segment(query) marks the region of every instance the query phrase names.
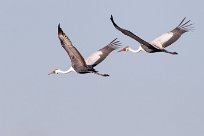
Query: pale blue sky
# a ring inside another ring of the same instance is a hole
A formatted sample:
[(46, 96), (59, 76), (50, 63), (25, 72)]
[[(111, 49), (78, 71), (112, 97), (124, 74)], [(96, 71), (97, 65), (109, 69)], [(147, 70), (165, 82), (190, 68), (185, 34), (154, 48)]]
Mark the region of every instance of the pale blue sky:
[[(203, 106), (204, 102), (204, 54), (203, 35), (204, 13), (202, 0), (186, 1), (173, 0), (169, 1), (159, 0), (150, 1), (146, 0), (141, 1), (131, 0), (118, 1), (114, 0), (105, 0), (101, 1), (89, 0), (85, 1), (73, 0), (56, 0), (50, 1), (35, 0), (31, 1), (23, 0), (8, 0), (0, 2), (0, 14), (1, 18), (0, 25), (1, 49), (0, 58), (1, 65), (0, 90), (0, 135), (3, 136), (193, 136), (204, 136), (204, 110)], [(122, 42), (124, 46), (128, 45), (136, 49), (139, 44), (132, 39), (122, 34), (113, 27), (109, 18), (112, 13), (115, 20), (120, 26), (130, 30), (146, 40), (150, 41), (165, 32), (172, 30), (185, 17), (192, 20), (195, 30), (185, 34), (175, 44), (167, 49), (171, 51), (177, 51), (179, 54), (175, 56), (163, 53), (149, 54), (143, 52), (136, 54), (130, 53), (120, 53), (114, 52), (102, 63), (95, 68), (102, 73), (107, 73), (112, 76), (106, 78), (91, 74), (81, 75), (74, 73), (63, 75), (47, 75), (52, 69), (59, 68), (65, 70), (70, 66), (70, 61), (66, 53), (60, 45), (57, 35), (57, 26), (60, 22), (63, 30), (69, 37), (80, 52), (86, 57), (95, 51), (104, 46), (116, 37)]]

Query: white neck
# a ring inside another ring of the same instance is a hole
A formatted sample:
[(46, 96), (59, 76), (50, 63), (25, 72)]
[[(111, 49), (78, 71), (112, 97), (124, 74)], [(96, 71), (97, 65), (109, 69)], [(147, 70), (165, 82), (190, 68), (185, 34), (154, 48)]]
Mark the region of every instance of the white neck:
[(63, 71), (59, 69), (56, 71), (59, 73), (66, 74), (71, 72), (75, 72), (76, 71), (72, 68), (74, 67), (70, 67), (68, 70), (64, 71)]
[(129, 51), (135, 53), (137, 53), (143, 50), (143, 49), (140, 45), (139, 48), (136, 50), (133, 49), (129, 47)]

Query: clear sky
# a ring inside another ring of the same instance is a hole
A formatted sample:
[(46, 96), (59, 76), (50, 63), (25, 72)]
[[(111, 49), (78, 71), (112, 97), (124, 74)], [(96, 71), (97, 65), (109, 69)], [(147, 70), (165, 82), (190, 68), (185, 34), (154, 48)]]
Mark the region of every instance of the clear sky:
[[(0, 52), (1, 75), (0, 78), (0, 135), (3, 136), (194, 136), (204, 136), (204, 110), (203, 106), (204, 102), (204, 52), (203, 37), (204, 11), (203, 7), (204, 3), (202, 0), (187, 1), (177, 0), (156, 0), (152, 1), (146, 0), (139, 1), (135, 0), (104, 0), (100, 1), (92, 0), (35, 0), (31, 1), (25, 0), (5, 0), (0, 3), (0, 35), (1, 39)], [(151, 54), (141, 52), (137, 54), (130, 53), (120, 53), (114, 52), (102, 63), (95, 68), (102, 73), (107, 73), (112, 76), (106, 78), (91, 74), (82, 75), (74, 73), (63, 75), (47, 75), (52, 69), (59, 68), (65, 70), (71, 65), (70, 61), (65, 51), (61, 46), (57, 36), (57, 26), (60, 22), (62, 28), (85, 58), (117, 37), (122, 42), (124, 46), (130, 46), (136, 50), (139, 46), (138, 42), (122, 34), (113, 27), (109, 16), (113, 14), (115, 21), (122, 27), (131, 31), (149, 42), (161, 34), (169, 31), (179, 24), (181, 20), (185, 17), (192, 20), (195, 28), (193, 32), (186, 33), (174, 44), (167, 49), (179, 53), (177, 56), (163, 53)]]

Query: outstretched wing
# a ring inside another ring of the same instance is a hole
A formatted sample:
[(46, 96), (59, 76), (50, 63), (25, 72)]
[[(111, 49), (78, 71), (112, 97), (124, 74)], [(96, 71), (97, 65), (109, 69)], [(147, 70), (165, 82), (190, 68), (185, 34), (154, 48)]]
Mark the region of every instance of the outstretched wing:
[(171, 31), (163, 34), (157, 38), (152, 41), (151, 40), (151, 44), (152, 44), (160, 48), (165, 48), (171, 45), (171, 44), (175, 42), (180, 38), (182, 34), (191, 30), (192, 29), (191, 25), (192, 27), (192, 24), (189, 24), (190, 20), (186, 21), (184, 24), (184, 22), (186, 18), (184, 18), (176, 28), (175, 28)]
[(71, 60), (72, 65), (75, 70), (80, 67), (86, 66), (85, 60), (84, 59), (78, 50), (74, 47), (72, 43), (65, 33), (63, 31), (60, 26), (60, 23), (58, 26), (58, 37), (60, 41), (62, 46), (68, 54)]
[(155, 50), (157, 50), (159, 48), (155, 47), (141, 38), (132, 33), (131, 31), (124, 29), (120, 27), (114, 22), (113, 17), (111, 14), (111, 18), (110, 18), (115, 28), (120, 31), (124, 34), (134, 39), (140, 43), (141, 44), (145, 46), (150, 49)]
[(88, 65), (92, 65), (94, 67), (103, 61), (112, 51), (117, 49), (119, 48), (121, 43), (118, 41), (117, 42), (117, 38), (115, 39), (109, 43), (109, 44), (102, 48), (97, 51), (91, 55), (86, 59), (86, 64)]

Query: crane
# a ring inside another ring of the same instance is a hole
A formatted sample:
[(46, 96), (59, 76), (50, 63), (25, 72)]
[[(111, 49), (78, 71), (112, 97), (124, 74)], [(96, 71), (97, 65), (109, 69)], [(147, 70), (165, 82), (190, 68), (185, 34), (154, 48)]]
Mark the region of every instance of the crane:
[(112, 14), (110, 20), (111, 20), (115, 28), (121, 32), (125, 35), (126, 35), (134, 39), (140, 43), (139, 49), (135, 50), (127, 46), (118, 51), (120, 52), (123, 51), (128, 51), (132, 52), (137, 53), (141, 51), (144, 51), (148, 53), (163, 52), (175, 55), (179, 53), (175, 52), (172, 52), (165, 49), (165, 48), (169, 46), (173, 43), (177, 41), (181, 36), (183, 34), (193, 29), (192, 24), (189, 24), (189, 23), (191, 20), (184, 22), (186, 18), (185, 18), (181, 21), (177, 27), (176, 27), (171, 31), (163, 34), (157, 38), (153, 40), (150, 42), (148, 42), (144, 40), (138, 36), (134, 34), (130, 31), (122, 28), (117, 25), (114, 21)]
[(65, 33), (64, 33), (59, 24), (58, 27), (58, 37), (60, 41), (62, 46), (68, 54), (71, 61), (72, 65), (69, 69), (64, 71), (59, 69), (56, 69), (50, 72), (48, 75), (54, 74), (58, 74), (60, 73), (65, 74), (71, 72), (76, 72), (80, 74), (92, 73), (106, 77), (106, 76), (110, 76), (107, 74), (102, 74), (95, 70), (94, 67), (100, 63), (114, 50), (118, 49), (121, 45), (121, 44), (116, 38), (107, 45), (94, 53), (85, 60), (78, 50), (74, 47), (71, 41)]

